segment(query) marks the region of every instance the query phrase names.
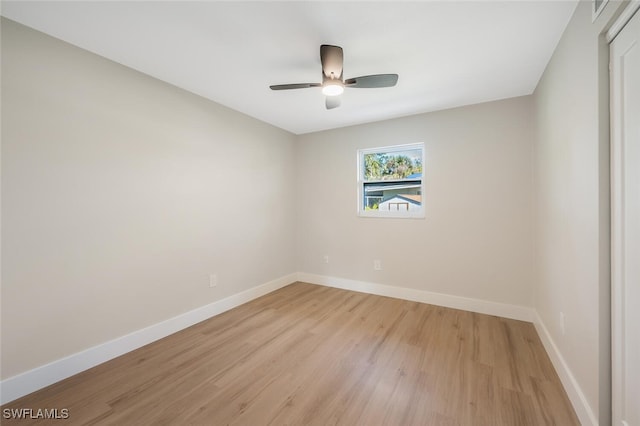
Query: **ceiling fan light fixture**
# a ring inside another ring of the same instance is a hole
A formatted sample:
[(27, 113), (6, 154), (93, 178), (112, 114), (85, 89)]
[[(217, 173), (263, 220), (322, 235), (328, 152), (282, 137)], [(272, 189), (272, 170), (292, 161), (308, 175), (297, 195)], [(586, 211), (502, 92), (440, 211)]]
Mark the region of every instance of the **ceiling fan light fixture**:
[(323, 94), (327, 96), (336, 96), (341, 95), (344, 91), (344, 87), (342, 83), (343, 82), (335, 81), (336, 82), (331, 81), (330, 82), (326, 82), (323, 86), (322, 91)]
[(273, 90), (284, 90), (317, 87), (322, 87), (322, 92), (325, 96), (325, 105), (327, 110), (333, 109), (339, 107), (341, 103), (340, 95), (344, 92), (344, 87), (357, 88), (376, 88), (391, 87), (396, 85), (398, 78), (398, 74), (380, 74), (368, 75), (346, 79), (343, 78), (343, 52), (342, 47), (324, 44), (320, 46), (320, 57), (322, 68), (322, 83), (307, 83), (287, 84), (273, 85), (269, 87)]

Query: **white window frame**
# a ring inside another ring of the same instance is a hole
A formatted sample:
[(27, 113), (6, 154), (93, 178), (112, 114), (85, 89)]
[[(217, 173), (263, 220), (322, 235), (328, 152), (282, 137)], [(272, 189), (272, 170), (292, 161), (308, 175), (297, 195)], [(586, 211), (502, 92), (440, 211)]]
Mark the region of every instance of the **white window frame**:
[[(407, 144), (387, 146), (361, 149), (357, 150), (357, 183), (358, 187), (357, 194), (357, 216), (365, 218), (404, 218), (421, 219), (425, 218), (425, 146), (423, 142)], [(404, 151), (414, 149), (420, 149), (422, 154), (422, 169), (421, 186), (420, 191), (422, 198), (420, 209), (416, 211), (392, 211), (370, 210), (365, 210), (364, 201), (364, 185), (366, 182), (364, 179), (364, 156), (367, 154), (384, 152), (385, 153)]]

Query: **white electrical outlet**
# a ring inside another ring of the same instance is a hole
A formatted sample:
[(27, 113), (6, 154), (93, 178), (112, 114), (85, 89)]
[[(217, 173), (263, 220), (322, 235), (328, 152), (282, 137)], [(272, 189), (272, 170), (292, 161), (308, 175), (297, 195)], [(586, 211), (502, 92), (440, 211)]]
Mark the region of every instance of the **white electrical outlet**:
[(329, 263), (329, 255), (324, 255), (324, 263), (327, 264)]
[(373, 263), (373, 269), (376, 270), (382, 270), (382, 267), (381, 260), (374, 260)]
[(563, 312), (560, 312), (560, 327), (561, 333), (564, 337), (565, 333), (565, 316)]
[(212, 288), (217, 286), (218, 282), (218, 280), (217, 273), (211, 273), (209, 277), (209, 287)]

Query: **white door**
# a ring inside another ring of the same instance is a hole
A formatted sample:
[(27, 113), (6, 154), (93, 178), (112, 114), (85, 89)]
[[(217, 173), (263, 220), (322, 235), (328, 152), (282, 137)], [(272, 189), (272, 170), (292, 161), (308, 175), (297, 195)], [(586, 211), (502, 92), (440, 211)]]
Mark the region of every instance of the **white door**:
[(640, 426), (640, 11), (636, 11), (635, 15), (629, 20), (610, 45), (611, 85), (611, 117), (612, 131), (611, 148), (612, 210), (612, 298), (613, 426)]

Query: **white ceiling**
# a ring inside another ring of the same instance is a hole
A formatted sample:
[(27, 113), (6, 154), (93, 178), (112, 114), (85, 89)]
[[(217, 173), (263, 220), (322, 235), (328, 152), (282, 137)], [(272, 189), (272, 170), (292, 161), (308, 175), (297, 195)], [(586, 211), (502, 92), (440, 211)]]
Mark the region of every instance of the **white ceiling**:
[[(281, 128), (299, 134), (528, 94), (532, 93), (576, 5), (577, 1), (510, 1), (337, 2), (265, 2), (194, 2), (174, 1), (112, 2), (2, 1), (2, 15), (36, 29)], [(344, 78), (383, 73), (399, 73), (398, 86), (381, 89), (347, 89), (342, 97), (342, 107), (327, 111), (319, 88), (272, 92), (269, 84), (321, 82), (320, 44), (339, 44), (344, 50)]]

